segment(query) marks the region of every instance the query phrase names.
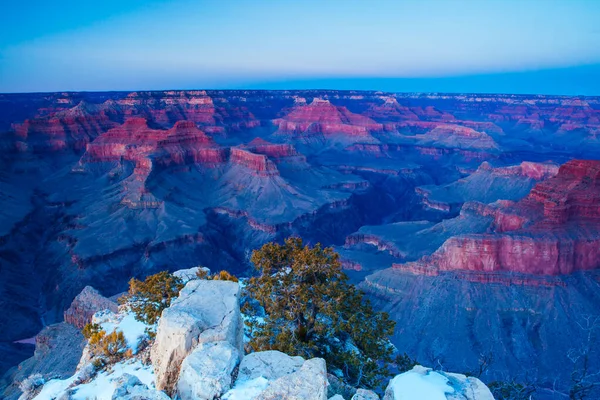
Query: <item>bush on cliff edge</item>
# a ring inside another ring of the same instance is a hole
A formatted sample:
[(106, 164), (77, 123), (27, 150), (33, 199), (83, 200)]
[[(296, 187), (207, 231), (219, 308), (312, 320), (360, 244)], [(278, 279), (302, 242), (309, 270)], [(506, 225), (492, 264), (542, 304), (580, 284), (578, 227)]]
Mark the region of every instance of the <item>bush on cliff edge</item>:
[(136, 319), (149, 325), (155, 324), (165, 308), (168, 308), (172, 300), (178, 296), (180, 291), (184, 285), (181, 279), (166, 271), (163, 271), (156, 274), (149, 276), (143, 281), (132, 278), (129, 282), (129, 292), (118, 300), (122, 304), (127, 304), (136, 316)]
[(305, 246), (300, 238), (288, 238), (283, 245), (272, 243), (265, 244), (261, 249), (253, 252), (251, 259), (260, 275), (250, 279), (246, 288), (251, 300), (244, 307), (245, 313), (250, 316), (248, 323), (251, 330), (251, 347), (254, 351), (269, 350), (278, 350), (291, 355), (298, 355), (306, 358), (323, 357), (334, 372), (350, 385), (371, 388), (378, 386), (389, 375), (388, 366), (392, 360), (393, 348), (388, 339), (393, 333), (395, 324), (386, 313), (374, 311), (371, 305), (355, 287), (348, 282), (348, 278), (342, 271), (338, 255), (330, 248), (323, 248), (318, 244), (313, 247)]

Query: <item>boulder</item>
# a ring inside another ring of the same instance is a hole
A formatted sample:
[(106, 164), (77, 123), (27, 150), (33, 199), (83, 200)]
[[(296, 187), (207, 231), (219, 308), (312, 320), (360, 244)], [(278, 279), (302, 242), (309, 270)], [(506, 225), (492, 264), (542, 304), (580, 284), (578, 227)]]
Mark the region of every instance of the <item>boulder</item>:
[(379, 396), (374, 392), (369, 390), (363, 389), (357, 389), (356, 393), (354, 395), (351, 399), (352, 400), (379, 400)]
[(338, 394), (337, 394), (333, 396), (328, 399), (329, 400), (344, 400), (344, 397)]
[(96, 312), (107, 309), (115, 313), (118, 311), (118, 304), (101, 295), (97, 290), (90, 286), (86, 286), (75, 298), (68, 309), (64, 313), (64, 318), (65, 322), (69, 323), (82, 330), (84, 326), (91, 321), (92, 317)]
[(112, 396), (112, 400), (170, 400), (170, 397), (163, 392), (152, 389), (150, 389), (135, 376), (125, 373), (114, 382), (117, 386)]
[(269, 383), (269, 386), (254, 399), (259, 400), (277, 400), (281, 399), (292, 400), (327, 400), (327, 388), (328, 384), (327, 377), (326, 365), (324, 360), (320, 358), (314, 358), (304, 362), (301, 368), (295, 372), (281, 377)]
[(420, 366), (415, 366), (412, 370), (408, 371), (393, 378), (388, 385), (383, 400), (398, 400), (411, 398), (420, 399), (475, 400), (495, 400), (489, 389), (478, 379), (460, 374), (448, 373), (434, 370)]
[(231, 388), (232, 378), (232, 372), (238, 364), (241, 355), (238, 349), (234, 347), (228, 342), (222, 341), (218, 342), (200, 344), (192, 353), (185, 358), (182, 364), (177, 385), (177, 391), (178, 397), (182, 400), (212, 400), (220, 397)]
[(279, 351), (271, 350), (273, 351), (266, 351), (251, 353), (244, 357), (241, 362), (238, 375), (238, 381), (247, 381), (261, 377), (271, 381), (275, 380), (281, 377), (295, 372), (301, 368), (305, 361), (302, 357), (292, 357)]
[(241, 317), (239, 305), (240, 288), (238, 284), (230, 281), (192, 280), (181, 291), (179, 297), (172, 302), (170, 307), (164, 310), (159, 321), (155, 340), (151, 352), (151, 359), (154, 366), (157, 389), (166, 391), (170, 393), (178, 380), (181, 363), (186, 357), (198, 344), (223, 341), (227, 342), (243, 355), (243, 323)]
[(328, 398), (338, 394), (345, 398), (351, 399), (356, 392), (357, 389), (346, 383), (341, 379), (334, 375), (329, 372), (327, 376), (329, 385), (328, 386)]
[(193, 267), (188, 269), (184, 269), (173, 272), (173, 275), (181, 279), (182, 279), (183, 283), (188, 283), (189, 281), (197, 279), (197, 273), (199, 270), (203, 270), (208, 274), (210, 274), (210, 269), (209, 269), (205, 267)]

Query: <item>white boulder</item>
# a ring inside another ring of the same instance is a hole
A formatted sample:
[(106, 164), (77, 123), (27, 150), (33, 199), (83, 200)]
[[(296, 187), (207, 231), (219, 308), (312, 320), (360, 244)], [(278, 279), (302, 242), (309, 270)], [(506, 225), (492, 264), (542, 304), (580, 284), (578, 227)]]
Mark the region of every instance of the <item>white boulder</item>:
[(345, 400), (343, 396), (339, 394), (337, 394), (333, 396), (328, 399), (329, 400)]
[(223, 341), (227, 342), (243, 355), (243, 323), (241, 318), (239, 304), (240, 288), (238, 284), (230, 281), (198, 280), (191, 280), (181, 291), (179, 297), (172, 302), (169, 308), (164, 310), (159, 321), (155, 341), (151, 350), (151, 359), (154, 366), (157, 389), (166, 391), (170, 394), (178, 380), (180, 367), (183, 360), (198, 344)]
[(275, 380), (281, 377), (295, 372), (300, 369), (305, 361), (302, 357), (292, 357), (279, 351), (271, 350), (273, 351), (264, 351), (247, 354), (242, 360), (239, 367), (238, 380), (243, 382), (252, 380), (261, 377), (271, 381)]
[(178, 397), (182, 400), (212, 400), (216, 398), (220, 398), (224, 393), (230, 389), (232, 381), (232, 372), (238, 364), (241, 355), (237, 348), (233, 347), (229, 342), (217, 342), (200, 344), (192, 353), (185, 358), (182, 364), (177, 385), (177, 391)]
[(357, 389), (356, 393), (354, 395), (351, 399), (352, 400), (379, 400), (379, 396), (375, 393), (372, 391), (364, 389)]
[(282, 399), (291, 400), (327, 400), (327, 388), (328, 384), (327, 377), (326, 365), (324, 360), (320, 358), (314, 358), (304, 362), (300, 369), (295, 372), (283, 376), (269, 383), (268, 387), (254, 399), (259, 400), (278, 400)]
[(468, 377), (464, 375), (437, 371), (420, 366), (415, 366), (413, 369), (402, 374), (398, 375), (391, 380), (386, 390), (383, 400), (419, 399), (440, 400), (494, 400), (493, 396), (487, 386), (478, 379), (473, 377)]

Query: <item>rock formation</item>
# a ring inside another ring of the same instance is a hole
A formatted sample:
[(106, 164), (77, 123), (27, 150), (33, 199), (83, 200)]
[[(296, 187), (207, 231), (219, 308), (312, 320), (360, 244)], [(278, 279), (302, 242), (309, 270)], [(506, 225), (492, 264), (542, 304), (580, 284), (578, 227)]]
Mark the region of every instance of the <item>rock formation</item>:
[(493, 400), (494, 398), (489, 390), (479, 379), (459, 374), (441, 372), (420, 366), (416, 366), (412, 370), (399, 375), (390, 381), (385, 393), (383, 400), (399, 400), (407, 398), (420, 398), (458, 400), (458, 399), (471, 400)]
[(117, 313), (117, 303), (110, 300), (101, 295), (97, 290), (90, 286), (86, 286), (79, 295), (76, 296), (71, 305), (64, 313), (64, 321), (82, 330), (84, 326), (91, 321), (92, 317), (96, 312), (107, 309), (113, 312)]
[[(172, 391), (177, 383), (181, 364), (198, 344), (217, 342), (228, 342), (239, 354), (243, 354), (243, 345), (242, 341), (243, 329), (239, 306), (239, 287), (237, 283), (226, 281), (191, 280), (182, 290), (178, 299), (167, 309), (162, 313), (156, 336), (156, 341), (152, 349), (152, 359), (155, 370), (156, 380), (156, 387), (160, 390)], [(215, 304), (213, 299), (223, 299), (220, 303)]]
[[(600, 162), (572, 160), (561, 166), (557, 175), (534, 186), (529, 195), (519, 202), (501, 202), (482, 208), (482, 215), (492, 215), (499, 232), (493, 234), (461, 235), (449, 239), (431, 256), (420, 261), (421, 266), (408, 265), (406, 269), (415, 268), (421, 271), (428, 268), (443, 271), (465, 270), (486, 272), (507, 271), (523, 273), (553, 275), (568, 274), (578, 270), (588, 270), (600, 267)], [(404, 265), (397, 265), (402, 270)]]

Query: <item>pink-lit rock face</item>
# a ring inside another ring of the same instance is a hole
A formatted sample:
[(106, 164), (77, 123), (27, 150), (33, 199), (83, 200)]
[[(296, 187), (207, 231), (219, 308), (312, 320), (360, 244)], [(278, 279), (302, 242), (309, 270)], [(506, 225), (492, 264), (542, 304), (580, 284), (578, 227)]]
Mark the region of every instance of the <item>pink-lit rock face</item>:
[(231, 148), (230, 153), (230, 162), (234, 164), (239, 164), (253, 171), (260, 176), (268, 176), (277, 175), (278, 171), (276, 165), (264, 155), (260, 154), (256, 154), (249, 151), (238, 148)]
[(307, 134), (321, 134), (325, 135), (334, 134), (341, 134), (353, 136), (368, 136), (369, 132), (378, 131), (383, 131), (383, 125), (376, 122), (367, 117), (357, 114), (352, 113), (344, 107), (335, 106), (328, 101), (316, 98), (308, 105), (301, 105), (295, 106), (285, 117), (272, 121), (278, 128), (280, 133), (285, 134), (294, 134), (298, 135)]
[(32, 149), (56, 151), (71, 148), (78, 150), (84, 149), (86, 145), (99, 135), (112, 127), (116, 126), (115, 122), (111, 121), (108, 115), (103, 112), (98, 112), (93, 108), (82, 102), (73, 108), (53, 113), (52, 116), (30, 119), (18, 124), (13, 125), (16, 136), (22, 140), (31, 144), (27, 147)]
[[(493, 216), (495, 234), (462, 235), (450, 238), (434, 254), (414, 263), (395, 267), (409, 271), (446, 271), (463, 270), (485, 272), (507, 271), (531, 274), (554, 275), (567, 274), (580, 270), (588, 270), (600, 267), (600, 161), (582, 160), (572, 160), (561, 166), (557, 175), (537, 184), (526, 198), (518, 202), (499, 202), (489, 205), (474, 203), (465, 204), (463, 211), (476, 213), (485, 216)], [(539, 168), (534, 168), (532, 173), (539, 175)], [(528, 165), (525, 170), (531, 172)]]

